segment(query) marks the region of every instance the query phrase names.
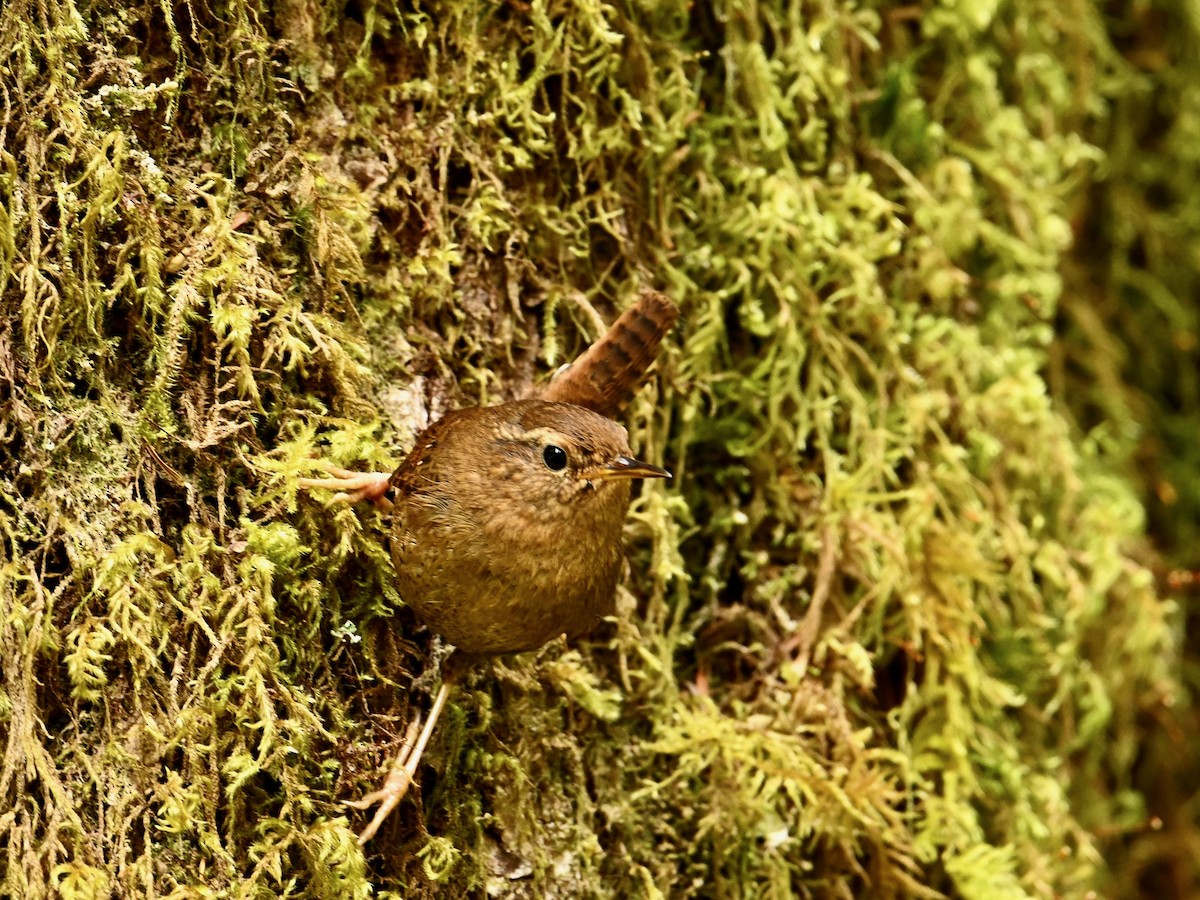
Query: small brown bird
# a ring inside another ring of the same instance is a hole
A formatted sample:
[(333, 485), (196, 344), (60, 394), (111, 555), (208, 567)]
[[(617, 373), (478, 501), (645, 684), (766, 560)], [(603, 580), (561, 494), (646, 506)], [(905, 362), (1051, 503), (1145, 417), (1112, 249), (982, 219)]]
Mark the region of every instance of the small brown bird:
[[(547, 397), (451, 412), (422, 432), (404, 463), (393, 473), (355, 473), (323, 465), (333, 478), (299, 480), (302, 487), (341, 490), (335, 500), (371, 500), (392, 511), (391, 548), (400, 594), (431, 628), (467, 655), (489, 655), (531, 650), (561, 635), (579, 635), (614, 611), (614, 593), (623, 558), (620, 538), (634, 478), (670, 478), (668, 471), (633, 458), (625, 429), (600, 412), (615, 414), (632, 398), (678, 310), (662, 295), (647, 293), (545, 391)], [(439, 688), (430, 715), (415, 745), (403, 747), (383, 787), (348, 805), (361, 809), (382, 804), (358, 841), (367, 842), (408, 789), (453, 680), (448, 676)]]

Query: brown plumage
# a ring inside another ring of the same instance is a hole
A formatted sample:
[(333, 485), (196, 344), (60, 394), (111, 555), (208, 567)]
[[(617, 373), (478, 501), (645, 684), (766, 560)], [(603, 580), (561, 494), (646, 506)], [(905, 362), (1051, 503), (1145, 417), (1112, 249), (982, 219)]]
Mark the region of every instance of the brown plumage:
[[(541, 398), (451, 412), (426, 429), (395, 473), (355, 473), (323, 465), (332, 478), (300, 479), (301, 486), (334, 489), (342, 502), (369, 499), (391, 511), (390, 540), (399, 593), (430, 628), (467, 654), (498, 654), (533, 649), (558, 636), (581, 634), (613, 611), (615, 586), (622, 566), (621, 531), (630, 500), (632, 478), (670, 477), (667, 471), (632, 458), (625, 429), (610, 418), (623, 410), (640, 386), (679, 310), (661, 294), (646, 291), (607, 333), (547, 387)], [(373, 820), (360, 835), (359, 844), (367, 842), (406, 792), (449, 691), (450, 676), (446, 676), (417, 742), (403, 746), (383, 787), (348, 805), (361, 809), (380, 803)]]
[(620, 415), (637, 392), (656, 357), (662, 340), (678, 318), (679, 308), (660, 292), (646, 290), (610, 327), (606, 333), (586, 350), (578, 359), (551, 381), (541, 395), (544, 400), (571, 403), (613, 418)]
[(630, 478), (666, 476), (665, 471), (631, 459), (626, 430), (611, 420), (578, 406), (527, 399), (490, 408), (471, 408), (450, 413), (422, 434), (412, 452), (388, 481), (397, 493), (391, 529), (391, 547), (400, 594), (431, 628), (466, 653), (507, 653), (535, 648), (562, 634), (579, 635), (613, 610), (613, 596), (622, 561), (620, 535), (630, 496)]

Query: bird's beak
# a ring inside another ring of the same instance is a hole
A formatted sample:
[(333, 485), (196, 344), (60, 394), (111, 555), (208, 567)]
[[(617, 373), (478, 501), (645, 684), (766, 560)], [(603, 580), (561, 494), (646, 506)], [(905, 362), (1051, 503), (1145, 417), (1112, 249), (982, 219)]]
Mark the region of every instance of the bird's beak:
[(588, 481), (627, 478), (633, 479), (640, 478), (672, 478), (671, 473), (664, 469), (642, 461), (623, 456), (617, 456), (610, 462), (602, 466), (587, 471), (581, 474), (581, 478)]

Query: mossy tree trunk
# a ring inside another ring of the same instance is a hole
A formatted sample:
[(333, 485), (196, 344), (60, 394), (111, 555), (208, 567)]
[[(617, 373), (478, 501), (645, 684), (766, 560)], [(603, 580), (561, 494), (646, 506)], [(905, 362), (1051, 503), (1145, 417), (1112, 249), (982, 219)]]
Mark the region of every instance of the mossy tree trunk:
[[(1179, 695), (1176, 639), (1153, 575), (1136, 560), (1143, 508), (1103, 443), (1076, 432), (1045, 382), (1074, 205), (1104, 154), (1089, 142), (1136, 73), (1112, 46), (1118, 24), (1056, 2), (687, 4), (523, 3), (92, 3), (10, 0), (0, 12), (0, 475), (0, 882), (11, 897), (334, 897), (378, 895), (1047, 897), (1129, 889), (1129, 870), (1109, 868), (1110, 851), (1152, 821), (1131, 774), (1145, 730)], [(630, 566), (615, 621), (573, 647), (559, 643), (476, 674), (452, 704), (413, 795), (364, 854), (340, 802), (374, 786), (433, 681), (432, 641), (392, 588), (384, 519), (372, 511), (330, 510), (294, 488), (317, 455), (362, 470), (395, 465), (422, 426), (452, 406), (515, 398), (580, 349), (644, 284), (667, 291), (683, 307), (683, 324), (627, 419), (635, 449), (678, 475), (642, 491), (628, 523)]]

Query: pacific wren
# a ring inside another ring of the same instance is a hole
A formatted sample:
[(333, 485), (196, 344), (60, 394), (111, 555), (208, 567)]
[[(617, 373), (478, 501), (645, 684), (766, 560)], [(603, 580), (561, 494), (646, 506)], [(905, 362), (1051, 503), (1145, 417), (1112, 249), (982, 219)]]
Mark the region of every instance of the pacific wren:
[[(534, 649), (561, 635), (579, 635), (613, 612), (615, 587), (624, 557), (619, 537), (630, 501), (631, 479), (671, 477), (666, 470), (632, 458), (625, 429), (606, 416), (618, 414), (634, 395), (677, 313), (676, 306), (660, 294), (646, 292), (603, 336), (537, 398), (451, 412), (426, 429), (395, 473), (355, 473), (323, 465), (333, 478), (299, 480), (302, 486), (340, 490), (340, 500), (370, 499), (391, 511), (391, 549), (400, 594), (432, 630), (466, 654), (499, 654)], [(449, 677), (442, 683), (416, 745), (403, 747), (383, 788), (347, 805), (362, 809), (380, 801), (381, 807), (358, 841), (365, 844), (406, 792), (449, 690)]]

